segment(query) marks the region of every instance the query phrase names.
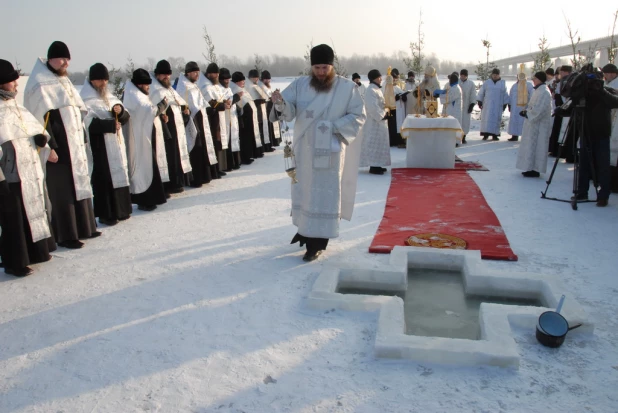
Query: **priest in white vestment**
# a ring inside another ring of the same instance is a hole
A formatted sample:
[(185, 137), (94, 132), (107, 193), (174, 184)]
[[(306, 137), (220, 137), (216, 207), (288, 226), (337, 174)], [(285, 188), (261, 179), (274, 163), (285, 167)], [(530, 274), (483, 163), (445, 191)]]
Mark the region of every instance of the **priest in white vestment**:
[(242, 72), (233, 72), (231, 79), (230, 88), (233, 94), (233, 101), (241, 110), (241, 116), (239, 117), (240, 131), (241, 158), (244, 164), (249, 159), (263, 158), (264, 154), (261, 138), (261, 134), (259, 125), (257, 108), (250, 94), (245, 88), (246, 84), (246, 80)]
[(411, 91), (415, 90), (417, 85), (416, 82), (415, 77), (415, 73), (412, 71), (408, 71), (407, 76), (408, 76), (405, 82), (404, 87), (404, 91)]
[(163, 130), (163, 124), (169, 121), (166, 112), (168, 105), (167, 99), (163, 98), (155, 105), (151, 100), (149, 94), (152, 80), (148, 72), (141, 67), (134, 71), (130, 80), (125, 83), (123, 102), (126, 108), (131, 114), (130, 130), (126, 141), (128, 156), (130, 187), (132, 202), (138, 205), (138, 209), (144, 211), (153, 211), (159, 205), (166, 203), (166, 194), (164, 188), (164, 182), (169, 182), (169, 177)]
[(308, 244), (303, 260), (314, 261), (326, 247), (329, 239), (338, 237), (340, 218), (350, 220), (353, 210), (361, 143), (360, 132), (365, 120), (364, 102), (354, 82), (336, 75), (333, 67), (334, 53), (330, 46), (322, 44), (311, 49), (311, 75), (298, 78), (281, 93), (277, 91), (273, 92), (274, 109), (270, 116), (273, 121), (279, 118), (289, 122), (295, 119), (293, 145), (298, 183), (292, 183), (292, 222), (298, 229), (292, 243)]
[(176, 87), (176, 92), (186, 100), (189, 106), (191, 121), (189, 126), (197, 128), (197, 135), (194, 139), (190, 139), (191, 133), (190, 128), (186, 128), (187, 142), (192, 172), (192, 176), (190, 180), (190, 185), (195, 188), (198, 188), (205, 184), (209, 183), (213, 178), (213, 174), (217, 175), (217, 166), (218, 160), (207, 113), (208, 104), (197, 83), (201, 73), (199, 67), (196, 62), (188, 62), (185, 66), (185, 74), (180, 74), (178, 80)]
[(355, 82), (363, 99), (365, 98), (365, 93), (367, 88), (365, 87), (361, 81), (361, 78), (359, 74), (358, 73), (354, 73), (352, 76), (352, 80)]
[(262, 147), (264, 152), (271, 152), (276, 151), (272, 144), (269, 131), (269, 124), (267, 112), (267, 102), (269, 99), (268, 95), (266, 94), (258, 84), (259, 80), (259, 73), (257, 69), (251, 69), (248, 74), (248, 78), (245, 83), (245, 89), (250, 95), (256, 107)]
[(468, 70), (463, 68), (460, 72), (460, 77), (459, 84), (462, 91), (462, 107), (463, 109), (461, 126), (463, 131), (462, 144), (466, 144), (466, 136), (469, 132), (470, 128), (471, 115), (476, 103), (476, 87), (474, 82), (468, 80)]
[(388, 128), (385, 116), (387, 112), (385, 105), (385, 100), (381, 88), (381, 74), (377, 69), (373, 69), (368, 74), (368, 78), (370, 82), (365, 95), (365, 109), (367, 118), (362, 130), (362, 144), (360, 162), (360, 167), (369, 167), (369, 173), (383, 175), (387, 169), (381, 166), (391, 166), (391, 161)]
[(52, 231), (59, 245), (71, 249), (81, 248), (84, 244), (79, 240), (101, 236), (101, 232), (97, 231), (92, 202), (92, 191), (83, 122), (83, 118), (87, 110), (78, 92), (68, 77), (67, 71), (71, 57), (68, 47), (62, 42), (56, 41), (50, 45), (46, 59), (41, 58), (37, 60), (26, 85), (24, 96), (24, 105), (46, 129), (50, 136), (49, 146), (53, 149), (46, 167), (46, 178), (48, 191), (52, 206)]
[(168, 61), (162, 60), (157, 63), (154, 73), (154, 78), (150, 88), (149, 95), (153, 104), (157, 105), (164, 97), (167, 101), (168, 107), (165, 114), (170, 121), (162, 124), (164, 133), (169, 179), (164, 185), (168, 194), (184, 192), (184, 187), (188, 182), (188, 174), (192, 172), (188, 148), (189, 140), (195, 139), (196, 129), (190, 120), (190, 112), (184, 99), (172, 88), (170, 79), (172, 72), (171, 66)]
[(91, 179), (94, 198), (94, 212), (100, 223), (110, 226), (116, 225), (119, 221), (130, 218), (132, 211), (131, 196), (129, 186), (128, 167), (125, 136), (122, 128), (130, 121), (130, 116), (118, 98), (110, 92), (108, 88), (109, 74), (107, 68), (101, 63), (97, 63), (89, 68), (89, 75), (80, 92), (82, 99), (88, 110), (87, 114), (84, 120), (86, 135), (91, 148), (93, 166)]
[(484, 82), (477, 96), (477, 100), (478, 104), (481, 109), (481, 125), (480, 130), (483, 140), (487, 140), (491, 135), (493, 140), (498, 141), (501, 133), (502, 114), (507, 106), (509, 99), (505, 81), (500, 78), (500, 69), (494, 68), (489, 79)]
[(534, 88), (532, 83), (526, 80), (525, 73), (521, 72), (518, 76), (518, 81), (512, 85), (509, 94), (509, 100), (508, 107), (510, 115), (507, 131), (511, 136), (507, 141), (517, 141), (523, 130), (524, 118), (518, 115), (521, 111), (525, 110), (533, 92)]
[(459, 83), (459, 78), (456, 71), (449, 76), (449, 81), (445, 88), (434, 91), (434, 95), (439, 95), (443, 107), (444, 115), (451, 116), (458, 120), (460, 126), (462, 122), (462, 92)]
[[(218, 170), (213, 178), (224, 176), (229, 172), (240, 168), (239, 141), (239, 129), (236, 111), (231, 111), (232, 105), (231, 96), (231, 92), (228, 87), (221, 84), (224, 82), (229, 82), (229, 77), (227, 81), (220, 76), (220, 69), (216, 63), (209, 63), (205, 74), (200, 74), (198, 81), (198, 85), (209, 105), (207, 109), (207, 113), (218, 161)], [(233, 145), (234, 141), (237, 145)]]
[[(273, 91), (271, 87), (271, 73), (267, 70), (263, 70), (261, 74), (261, 78), (258, 84), (266, 94), (268, 96), (267, 105), (267, 113), (271, 113), (273, 104), (271, 99)], [(279, 146), (282, 140), (282, 136), (281, 129), (279, 121), (273, 122), (269, 120), (269, 128), (270, 138), (273, 146)]]
[(544, 72), (537, 72), (532, 79), (534, 85), (534, 89), (526, 110), (522, 111), (517, 115), (525, 117), (521, 143), (518, 151), (516, 167), (521, 170), (524, 177), (539, 177), (541, 173), (545, 173), (547, 165), (547, 150), (552, 123), (551, 116), (552, 109), (551, 104), (552, 97), (545, 82), (546, 76)]
[(51, 259), (50, 252), (57, 248), (50, 230), (46, 201), (47, 197), (42, 163), (46, 162), (51, 150), (47, 144), (49, 137), (42, 124), (24, 107), (18, 104), (16, 99), (19, 75), (10, 62), (0, 59), (0, 225), (2, 229), (0, 240), (0, 253), (5, 274), (21, 277), (29, 275), (34, 271), (28, 265), (47, 261)]

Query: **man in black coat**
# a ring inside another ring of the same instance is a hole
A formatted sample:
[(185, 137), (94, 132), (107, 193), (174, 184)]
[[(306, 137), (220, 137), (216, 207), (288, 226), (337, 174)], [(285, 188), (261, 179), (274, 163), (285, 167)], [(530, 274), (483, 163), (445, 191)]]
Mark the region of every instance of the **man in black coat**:
[(611, 124), (611, 109), (618, 108), (618, 97), (613, 90), (604, 87), (600, 73), (575, 73), (571, 76), (586, 76), (587, 87), (586, 102), (584, 113), (583, 136), (580, 137), (580, 151), (578, 183), (576, 196), (578, 200), (587, 200), (590, 181), (593, 172), (600, 187), (596, 204), (599, 208), (607, 206), (610, 193), (610, 146)]

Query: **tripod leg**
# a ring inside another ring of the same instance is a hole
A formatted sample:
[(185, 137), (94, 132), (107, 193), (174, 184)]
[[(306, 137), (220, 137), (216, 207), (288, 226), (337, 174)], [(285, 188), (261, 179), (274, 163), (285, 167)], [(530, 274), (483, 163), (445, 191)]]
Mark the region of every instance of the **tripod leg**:
[(567, 136), (571, 127), (571, 118), (570, 118), (565, 131), (562, 138), (562, 141), (558, 140), (558, 151), (549, 177), (545, 184), (547, 184), (545, 190), (542, 194), (541, 198), (545, 198), (552, 181), (558, 164), (561, 158), (562, 153), (563, 153), (565, 137)]

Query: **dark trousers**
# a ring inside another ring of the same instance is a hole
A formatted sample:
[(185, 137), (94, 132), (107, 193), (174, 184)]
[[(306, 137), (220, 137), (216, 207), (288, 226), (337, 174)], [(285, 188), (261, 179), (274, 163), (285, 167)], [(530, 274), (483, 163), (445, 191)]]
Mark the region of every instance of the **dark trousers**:
[(322, 251), (326, 249), (329, 240), (325, 238), (318, 238), (306, 237), (297, 233), (294, 237), (290, 244), (293, 244), (299, 242), (301, 247), (306, 244), (307, 251), (312, 252)]
[(591, 160), (589, 154), (585, 146), (580, 149), (579, 169), (578, 190), (578, 195), (583, 196), (588, 194), (589, 186), (592, 175), (591, 167), (594, 167), (597, 183), (600, 187), (598, 195), (598, 200), (608, 200), (610, 192), (610, 139), (606, 138), (599, 140), (591, 140), (587, 143), (589, 144), (592, 158)]

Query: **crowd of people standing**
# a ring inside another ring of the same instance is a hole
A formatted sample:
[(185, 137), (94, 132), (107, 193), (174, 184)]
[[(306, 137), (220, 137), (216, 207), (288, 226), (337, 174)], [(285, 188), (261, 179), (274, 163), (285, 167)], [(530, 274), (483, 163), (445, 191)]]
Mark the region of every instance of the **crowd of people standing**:
[(23, 107), (16, 99), (19, 74), (9, 61), (0, 59), (0, 223), (0, 254), (5, 273), (24, 277), (34, 271), (28, 265), (49, 260), (57, 245), (71, 250), (84, 247), (84, 240), (101, 236), (96, 223), (112, 226), (131, 217), (133, 203), (139, 210), (152, 211), (188, 186), (197, 188), (253, 162), (282, 143), (278, 119), (270, 121), (267, 115), (272, 106), (269, 71), (249, 71), (248, 76), (211, 63), (203, 73), (195, 62), (187, 63), (184, 72), (171, 84), (171, 65), (165, 60), (158, 61), (153, 74), (142, 68), (135, 70), (127, 82), (121, 100), (108, 90), (109, 73), (104, 64), (96, 63), (90, 67), (88, 79), (79, 92), (67, 76), (71, 57), (68, 45), (55, 40), (50, 46), (46, 58), (38, 58), (25, 87)]

